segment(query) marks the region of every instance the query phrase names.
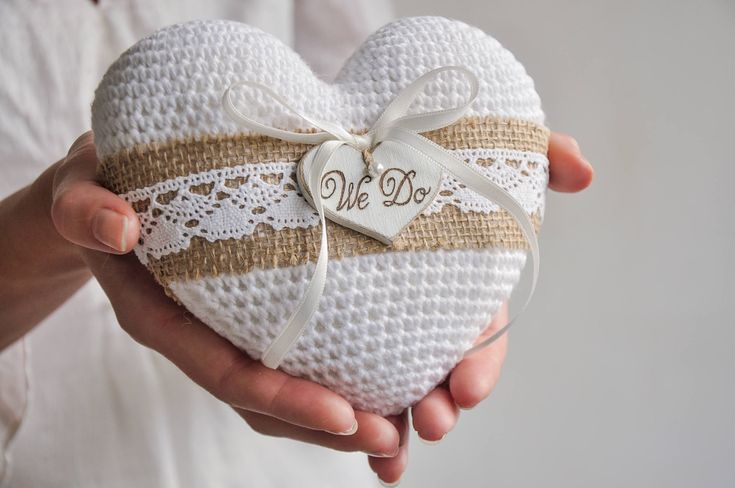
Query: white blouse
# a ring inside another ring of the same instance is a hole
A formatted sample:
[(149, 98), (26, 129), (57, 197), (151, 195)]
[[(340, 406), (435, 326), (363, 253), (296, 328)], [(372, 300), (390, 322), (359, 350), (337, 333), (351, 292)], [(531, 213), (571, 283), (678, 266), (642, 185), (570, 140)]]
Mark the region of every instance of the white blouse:
[[(2, 486), (43, 488), (52, 486), (87, 487), (283, 487), (374, 486), (376, 481), (362, 453), (346, 454), (285, 439), (268, 438), (255, 433), (234, 411), (208, 394), (159, 354), (136, 343), (120, 328), (101, 288), (93, 280), (24, 338), (0, 353), (0, 474)], [(7, 0), (0, 2), (0, 199), (32, 181), (49, 165), (63, 156), (74, 138), (90, 128), (90, 107), (95, 87), (109, 64), (124, 50), (145, 35), (165, 25), (197, 18), (224, 18), (246, 22), (271, 32), (296, 48), (321, 76), (332, 77), (341, 63), (369, 33), (390, 19), (388, 0), (190, 0), (184, 1), (102, 0), (96, 5), (90, 0)], [(289, 469), (283, 469), (283, 460), (288, 459)]]

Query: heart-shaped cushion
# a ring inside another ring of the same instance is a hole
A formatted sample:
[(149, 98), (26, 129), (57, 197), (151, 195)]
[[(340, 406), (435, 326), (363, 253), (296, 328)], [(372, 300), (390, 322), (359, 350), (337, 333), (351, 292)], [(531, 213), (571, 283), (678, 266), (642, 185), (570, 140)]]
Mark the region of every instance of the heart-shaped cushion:
[[(296, 164), (312, 146), (287, 142), (245, 131), (228, 118), (221, 106), (223, 92), (233, 83), (244, 80), (265, 84), (303, 112), (338, 124), (354, 132), (366, 131), (403, 87), (427, 71), (444, 66), (464, 66), (480, 78), (480, 94), (463, 118), (453, 125), (423, 134), (512, 193), (539, 228), (543, 215), (548, 172), (546, 153), (549, 134), (532, 80), (515, 58), (492, 37), (463, 23), (437, 17), (403, 18), (376, 31), (348, 61), (332, 83), (321, 82), (296, 53), (272, 36), (245, 24), (223, 21), (198, 21), (167, 27), (136, 43), (111, 66), (96, 91), (92, 114), (101, 182), (132, 203), (142, 222), (142, 238), (134, 251), (167, 292), (206, 324), (257, 360), (282, 328), (301, 299), (313, 271), (319, 250), (319, 220), (301, 193), (296, 176)], [(446, 377), (509, 296), (525, 264), (527, 245), (515, 220), (506, 212), (445, 173), (435, 198), (389, 245), (329, 221), (328, 227), (330, 257), (326, 287), (317, 312), (280, 367), (289, 374), (314, 380), (343, 395), (357, 408), (385, 415), (395, 414), (419, 400)], [(467, 94), (466, 82), (449, 71), (427, 88), (410, 108), (414, 114), (463, 104)], [(244, 92), (238, 100), (264, 123), (290, 130), (311, 130), (308, 124), (268, 99)]]

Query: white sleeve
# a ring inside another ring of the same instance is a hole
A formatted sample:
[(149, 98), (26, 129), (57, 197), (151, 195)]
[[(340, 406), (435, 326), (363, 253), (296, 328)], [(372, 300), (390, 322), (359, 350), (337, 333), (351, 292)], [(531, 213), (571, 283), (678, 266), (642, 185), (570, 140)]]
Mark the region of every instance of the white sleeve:
[(28, 353), (27, 346), (27, 339), (23, 337), (0, 352), (0, 485), (6, 480), (9, 462), (8, 449), (25, 415), (29, 394), (27, 357)]
[(342, 65), (358, 46), (374, 31), (394, 18), (392, 0), (296, 0), (294, 8), (294, 48), (307, 62), (319, 77), (326, 80), (332, 80)]

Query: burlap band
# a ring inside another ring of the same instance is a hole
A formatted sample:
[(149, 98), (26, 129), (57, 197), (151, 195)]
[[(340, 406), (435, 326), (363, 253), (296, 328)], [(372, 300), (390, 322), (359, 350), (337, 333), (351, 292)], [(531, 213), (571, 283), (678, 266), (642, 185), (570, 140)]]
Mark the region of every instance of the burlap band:
[[(278, 161), (297, 162), (313, 146), (290, 143), (260, 135), (208, 136), (196, 139), (178, 140), (160, 144), (154, 143), (126, 149), (104, 159), (98, 167), (98, 179), (110, 189), (118, 194), (149, 186), (168, 179), (223, 167), (229, 167), (252, 163), (261, 163)], [(531, 122), (491, 117), (467, 117), (450, 126), (422, 134), (448, 150), (486, 148), (501, 148), (546, 154), (548, 145), (549, 129)]]
[[(139, 146), (122, 151), (101, 161), (98, 170), (99, 180), (115, 193), (124, 193), (176, 177), (220, 168), (254, 163), (281, 162), (297, 162), (312, 146), (287, 142), (260, 135), (237, 135), (183, 140)], [(319, 251), (320, 227), (275, 230), (267, 224), (260, 224), (251, 236), (212, 242), (200, 237), (193, 238), (188, 249), (166, 255), (158, 259), (148, 255), (148, 267), (171, 296), (175, 298), (169, 287), (172, 282), (228, 274), (244, 274), (256, 268), (265, 269), (294, 266), (316, 261)], [(445, 205), (440, 212), (417, 217), (390, 246), (332, 222), (328, 222), (329, 260), (387, 252), (496, 248), (511, 249), (527, 249), (527, 244), (515, 220), (505, 211), (489, 213), (463, 212), (451, 205)], [(543, 126), (524, 121), (489, 117), (468, 117), (451, 126), (422, 134), (448, 150), (498, 148), (547, 154), (549, 130)], [(540, 216), (536, 213), (532, 217), (537, 233), (541, 222)], [(494, 161), (477, 161), (483, 166)]]
[[(265, 269), (294, 266), (316, 261), (319, 253), (320, 231), (319, 227), (276, 230), (265, 224), (260, 224), (252, 235), (238, 239), (230, 239), (211, 242), (199, 237), (192, 239), (190, 246), (185, 250), (156, 259), (149, 257), (148, 267), (159, 282), (168, 289), (170, 282), (216, 276), (222, 274), (243, 274), (256, 268)], [(445, 205), (441, 211), (430, 215), (421, 215), (410, 224), (389, 247), (367, 236), (329, 221), (327, 225), (330, 260), (377, 253), (402, 251), (421, 251), (488, 248), (495, 247), (506, 249), (527, 249), (527, 244), (513, 217), (504, 211), (485, 214), (474, 212), (462, 212), (452, 205)], [(540, 227), (540, 216), (535, 214), (531, 216), (537, 231)]]

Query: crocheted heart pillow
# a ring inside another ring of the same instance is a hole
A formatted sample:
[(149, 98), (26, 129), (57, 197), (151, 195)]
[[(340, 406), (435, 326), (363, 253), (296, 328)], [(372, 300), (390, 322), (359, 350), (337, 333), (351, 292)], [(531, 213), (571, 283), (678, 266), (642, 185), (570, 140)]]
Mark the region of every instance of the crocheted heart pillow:
[[(134, 252), (168, 293), (203, 322), (254, 358), (259, 360), (302, 300), (319, 254), (320, 223), (297, 181), (297, 162), (313, 147), (244, 130), (222, 110), (223, 92), (236, 81), (248, 80), (268, 86), (304, 114), (334, 122), (356, 134), (367, 130), (402, 89), (425, 72), (444, 66), (464, 66), (479, 78), (479, 94), (462, 118), (452, 125), (422, 134), (502, 187), (518, 201), (538, 229), (542, 221), (548, 173), (546, 154), (549, 133), (533, 83), (517, 60), (492, 37), (463, 23), (433, 16), (401, 19), (376, 31), (346, 63), (332, 84), (320, 81), (298, 55), (271, 35), (244, 24), (224, 21), (198, 21), (167, 27), (136, 43), (111, 66), (98, 87), (92, 109), (92, 122), (98, 152), (100, 181), (134, 205), (142, 224), (142, 236)], [(327, 281), (317, 312), (279, 366), (285, 372), (321, 383), (349, 400), (357, 408), (385, 415), (398, 413), (420, 399), (445, 378), (511, 294), (526, 261), (527, 243), (512, 215), (444, 172), (429, 204), (388, 244), (331, 221), (327, 222), (329, 258)], [(453, 72), (446, 72), (411, 105), (412, 114), (460, 105), (467, 94), (466, 82)], [(237, 96), (263, 124), (295, 131), (314, 131), (308, 122), (288, 112), (271, 98), (243, 93)]]

